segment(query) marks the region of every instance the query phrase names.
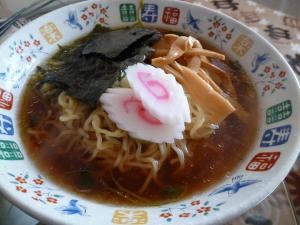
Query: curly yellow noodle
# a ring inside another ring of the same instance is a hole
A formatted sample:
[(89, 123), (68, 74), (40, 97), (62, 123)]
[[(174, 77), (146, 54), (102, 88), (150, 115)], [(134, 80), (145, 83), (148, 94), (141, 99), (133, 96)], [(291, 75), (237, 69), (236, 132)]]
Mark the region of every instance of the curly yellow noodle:
[[(171, 163), (178, 166), (178, 170), (182, 170), (185, 165), (185, 158), (189, 153), (184, 140), (178, 140), (172, 144), (161, 143), (163, 144), (150, 143), (133, 138), (125, 131), (119, 129), (109, 118), (107, 114), (100, 105), (88, 115), (88, 107), (62, 92), (58, 97), (58, 104), (62, 110), (59, 119), (65, 126), (64, 130), (56, 138), (57, 143), (63, 139), (67, 139), (66, 151), (71, 152), (73, 147), (79, 145), (83, 152), (89, 154), (89, 160), (100, 159), (103, 164), (109, 168), (117, 168), (121, 172), (125, 172), (133, 168), (138, 168), (145, 172), (145, 181), (139, 190), (139, 194), (145, 191), (152, 180), (159, 184), (158, 173), (162, 166), (170, 156)], [(197, 138), (208, 135), (213, 130), (206, 126), (203, 112), (199, 106), (193, 104), (188, 97), (190, 103), (192, 122), (188, 124), (185, 134), (185, 138)], [(127, 86), (128, 84), (126, 79), (122, 79), (119, 85)]]

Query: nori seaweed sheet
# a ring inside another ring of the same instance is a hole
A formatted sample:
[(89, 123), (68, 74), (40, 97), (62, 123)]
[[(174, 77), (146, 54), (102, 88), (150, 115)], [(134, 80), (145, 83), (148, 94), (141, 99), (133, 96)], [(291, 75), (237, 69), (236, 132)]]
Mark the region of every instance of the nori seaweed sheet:
[(74, 47), (61, 47), (61, 51), (56, 58), (62, 62), (60, 66), (54, 67), (43, 68), (43, 76), (38, 85), (39, 88), (48, 83), (54, 88), (65, 91), (71, 96), (76, 99), (95, 108), (101, 94), (105, 92), (107, 88), (112, 87), (117, 80), (121, 78), (122, 71), (129, 66), (139, 62), (143, 62), (151, 57), (154, 52), (150, 45), (161, 38), (161, 33), (157, 30), (141, 28), (127, 28), (118, 30), (110, 31), (106, 29), (99, 29), (99, 26), (96, 31), (90, 35), (90, 39)]

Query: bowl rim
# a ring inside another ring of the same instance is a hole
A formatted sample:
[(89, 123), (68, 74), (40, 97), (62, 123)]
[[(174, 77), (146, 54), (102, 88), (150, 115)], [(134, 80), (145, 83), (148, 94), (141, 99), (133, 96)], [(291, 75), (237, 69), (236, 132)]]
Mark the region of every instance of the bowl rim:
[[(222, 213), (206, 223), (207, 224), (218, 224), (225, 223), (244, 213), (257, 205), (271, 194), (284, 179), (287, 175), (297, 159), (300, 152), (300, 137), (294, 143), (295, 147), (287, 159), (284, 165), (282, 165), (282, 170), (273, 177), (271, 182), (270, 182), (253, 195), (246, 202), (240, 202), (237, 206), (238, 210), (226, 211), (226, 213)], [(234, 24), (252, 34), (259, 40), (268, 46), (273, 54), (277, 55), (286, 68), (290, 78), (294, 81), (295, 89), (296, 98), (300, 98), (300, 82), (295, 73), (284, 57), (276, 47), (263, 36), (238, 20), (218, 10), (201, 5), (184, 1), (174, 0), (164, 0), (162, 4), (171, 3), (176, 3), (176, 5), (192, 7), (201, 8), (211, 13), (220, 15), (228, 21)], [(0, 184), (0, 194), (14, 205), (34, 218), (39, 220), (48, 224), (65, 225), (69, 224), (64, 220), (60, 220), (60, 217), (53, 218), (44, 211), (33, 208), (25, 201), (19, 200), (14, 193), (7, 188), (5, 188)], [(27, 28), (33, 26), (34, 22), (41, 20), (53, 13), (57, 13), (73, 7), (77, 9), (81, 5), (85, 5), (91, 2), (101, 2), (101, 0), (88, 0), (71, 4), (49, 12), (31, 21), (6, 39), (0, 46), (2, 46), (13, 40), (14, 36), (21, 33)], [(198, 221), (187, 223), (196, 225), (202, 222)], [(300, 105), (294, 105), (292, 105), (300, 110)], [(111, 0), (108, 2), (118, 2), (118, 0)], [(142, 208), (154, 208), (150, 206)], [(135, 0), (137, 3), (139, 0)], [(184, 221), (182, 224), (186, 224)], [(68, 193), (70, 192), (64, 190)], [(111, 206), (115, 208), (116, 206)], [(101, 203), (99, 204), (106, 205)], [(188, 198), (184, 200), (190, 199)]]

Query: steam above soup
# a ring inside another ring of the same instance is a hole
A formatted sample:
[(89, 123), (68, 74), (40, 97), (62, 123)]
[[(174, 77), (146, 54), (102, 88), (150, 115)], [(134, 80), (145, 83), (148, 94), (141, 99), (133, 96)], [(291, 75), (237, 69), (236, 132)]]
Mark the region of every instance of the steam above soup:
[(25, 91), (20, 112), (22, 138), (32, 159), (41, 170), (60, 185), (88, 198), (107, 203), (143, 205), (160, 204), (178, 199), (203, 190), (208, 186), (219, 180), (235, 168), (250, 148), (255, 136), (257, 125), (257, 101), (255, 91), (250, 81), (243, 71), (223, 55), (213, 50), (206, 50), (200, 41), (190, 36), (182, 36), (145, 28), (129, 28), (117, 30), (96, 27), (92, 33), (68, 46), (60, 46), (59, 52), (38, 69), (29, 82)]

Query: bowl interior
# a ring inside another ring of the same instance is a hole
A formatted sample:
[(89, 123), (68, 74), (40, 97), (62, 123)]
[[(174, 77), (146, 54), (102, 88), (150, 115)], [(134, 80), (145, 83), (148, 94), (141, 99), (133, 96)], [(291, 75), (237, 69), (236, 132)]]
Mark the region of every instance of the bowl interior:
[[(0, 190), (10, 200), (22, 209), (46, 223), (67, 224), (102, 224), (169, 224), (215, 224), (229, 220), (257, 204), (273, 191), (286, 175), (293, 164), (300, 149), (299, 136), (299, 107), (296, 102), (300, 95), (298, 81), (290, 68), (278, 51), (257, 34), (238, 22), (216, 11), (182, 2), (172, 1), (146, 0), (142, 1), (132, 0), (100, 0), (98, 1), (87, 1), (54, 11), (37, 19), (14, 34), (0, 47), (2, 54), (0, 63)], [(236, 170), (230, 175), (208, 190), (183, 201), (155, 207), (126, 207), (97, 204), (67, 192), (45, 178), (31, 162), (20, 139), (17, 117), (18, 108), (24, 85), (37, 65), (41, 64), (58, 50), (58, 44), (64, 45), (89, 33), (97, 23), (112, 28), (123, 27), (141, 23), (145, 26), (183, 32), (202, 39), (225, 52), (230, 58), (244, 69), (255, 85), (259, 99), (260, 125), (256, 140), (251, 151)]]

